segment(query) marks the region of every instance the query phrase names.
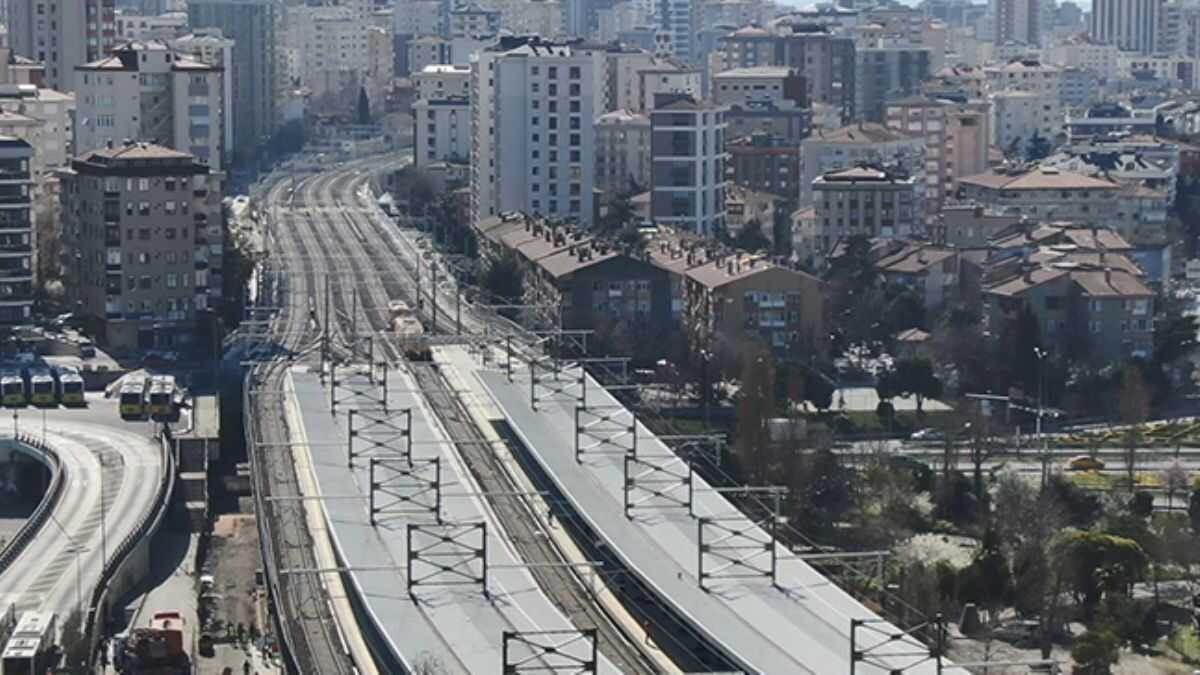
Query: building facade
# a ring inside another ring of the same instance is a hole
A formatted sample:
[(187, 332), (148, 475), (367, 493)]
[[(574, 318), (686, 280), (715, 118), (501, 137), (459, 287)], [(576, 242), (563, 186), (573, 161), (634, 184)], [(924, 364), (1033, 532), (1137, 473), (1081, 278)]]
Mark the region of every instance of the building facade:
[(812, 186), (817, 177), (835, 170), (854, 167), (862, 164), (893, 165), (915, 177), (923, 188), (926, 159), (925, 138), (918, 132), (890, 128), (876, 123), (863, 123), (844, 127), (830, 132), (818, 132), (801, 142), (801, 174), (799, 180), (799, 204), (804, 207), (812, 204)]
[(68, 299), (94, 335), (113, 351), (179, 348), (195, 343), (199, 314), (221, 307), (223, 231), (219, 177), (188, 154), (152, 144), (132, 143), (94, 150), (77, 158), (63, 175), (63, 229)]
[(988, 150), (990, 142), (990, 117), (987, 105), (981, 102), (958, 104), (919, 97), (911, 97), (888, 105), (886, 125), (891, 128), (922, 135), (926, 140), (926, 206), (930, 216), (939, 213), (948, 199), (952, 198), (957, 188), (957, 177), (981, 173), (987, 169)]
[(116, 48), (110, 57), (77, 67), (77, 119), (74, 144), (75, 151), (79, 154), (128, 139), (153, 141), (189, 154), (216, 171), (223, 170), (224, 112), (224, 73), (221, 68), (194, 60), (171, 49), (163, 42), (129, 42)]
[(818, 177), (812, 184), (815, 213), (815, 231), (805, 237), (807, 253), (818, 255), (832, 251), (838, 242), (852, 236), (865, 236), (871, 238), (905, 238), (925, 233), (925, 212), (921, 187), (916, 177), (887, 169), (864, 166), (833, 171)]
[(1143, 53), (1152, 53), (1156, 51), (1156, 32), (1159, 28), (1160, 14), (1165, 3), (1161, 0), (1094, 0), (1091, 11), (1088, 35), (1093, 41), (1104, 44), (1114, 44), (1122, 50)]
[(698, 100), (686, 94), (659, 94), (651, 115), (652, 178), (651, 217), (655, 222), (674, 226), (701, 236), (715, 236), (725, 230), (725, 194), (727, 154), (725, 148), (726, 108)]
[(419, 167), (438, 162), (466, 163), (470, 159), (471, 145), (471, 107), (469, 98), (462, 96), (447, 96), (440, 98), (429, 99), (423, 98), (413, 104), (414, 136), (414, 162)]
[(472, 65), (472, 151), (471, 210), (473, 223), (509, 210), (591, 224), (594, 218), (594, 173), (595, 167), (594, 122), (603, 107), (604, 53), (577, 44), (550, 42), (537, 38), (505, 38), (489, 49), (482, 50)]
[(619, 194), (643, 190), (649, 187), (651, 182), (651, 121), (648, 116), (624, 110), (618, 110), (599, 116), (595, 122), (596, 169), (596, 187), (612, 193)]
[(30, 321), (34, 295), (34, 268), (33, 257), (34, 247), (30, 190), (32, 185), (31, 167), (32, 147), (21, 139), (5, 136), (0, 138), (0, 323), (10, 325), (26, 324)]
[(115, 45), (116, 37), (114, 0), (8, 0), (8, 19), (9, 42), (16, 54), (45, 64), (45, 86), (65, 92), (74, 92), (75, 66), (102, 58)]
[(193, 31), (203, 28), (219, 28), (223, 36), (234, 41), (232, 81), (233, 85), (233, 104), (234, 154), (227, 164), (252, 162), (257, 158), (260, 146), (271, 139), (279, 122), (276, 105), (285, 84), (279, 79), (278, 35), (283, 29), (283, 6), (280, 0), (190, 0), (188, 4), (189, 26)]

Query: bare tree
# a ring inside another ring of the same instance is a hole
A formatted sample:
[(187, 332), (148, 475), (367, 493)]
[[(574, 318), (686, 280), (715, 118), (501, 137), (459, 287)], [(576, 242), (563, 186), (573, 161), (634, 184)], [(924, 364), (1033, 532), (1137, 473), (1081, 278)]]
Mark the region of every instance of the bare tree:
[(1150, 392), (1140, 368), (1132, 364), (1123, 371), (1120, 398), (1120, 420), (1126, 427), (1122, 436), (1125, 463), (1130, 492), (1135, 489), (1137, 453), (1142, 442), (1142, 426), (1149, 415)]
[(1177, 460), (1163, 470), (1162, 477), (1162, 483), (1167, 493), (1168, 499), (1168, 510), (1173, 509), (1173, 501), (1175, 494), (1187, 491), (1189, 484), (1189, 473)]

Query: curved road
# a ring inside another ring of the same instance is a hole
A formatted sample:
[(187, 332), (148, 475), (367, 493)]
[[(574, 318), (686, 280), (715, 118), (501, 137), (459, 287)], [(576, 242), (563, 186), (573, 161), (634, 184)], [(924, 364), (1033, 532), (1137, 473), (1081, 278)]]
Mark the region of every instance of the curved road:
[[(104, 561), (153, 507), (163, 467), (159, 441), (152, 437), (153, 426), (145, 422), (124, 422), (118, 416), (115, 403), (97, 397), (88, 409), (47, 409), (43, 426), (41, 409), (24, 409), (18, 419), (19, 430), (41, 438), (59, 454), (64, 472), (62, 495), (50, 518), (8, 570), (0, 576), (0, 609), (15, 604), (17, 611), (32, 610), (57, 612), (60, 622), (74, 609), (86, 605), (102, 571)], [(0, 416), (0, 437), (12, 437), (13, 419), (8, 415)]]

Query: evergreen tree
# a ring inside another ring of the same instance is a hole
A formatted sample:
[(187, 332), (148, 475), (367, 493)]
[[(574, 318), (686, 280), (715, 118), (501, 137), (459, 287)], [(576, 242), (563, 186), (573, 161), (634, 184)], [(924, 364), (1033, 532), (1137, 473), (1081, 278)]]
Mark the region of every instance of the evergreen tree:
[(360, 88), (357, 101), (355, 123), (361, 125), (367, 125), (371, 124), (370, 108), (368, 98), (364, 88)]

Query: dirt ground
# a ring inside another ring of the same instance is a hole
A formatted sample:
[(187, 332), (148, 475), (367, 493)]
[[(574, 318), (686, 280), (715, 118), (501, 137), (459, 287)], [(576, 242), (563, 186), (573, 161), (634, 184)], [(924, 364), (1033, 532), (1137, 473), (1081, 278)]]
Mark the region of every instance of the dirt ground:
[(215, 582), (212, 617), (222, 624), (235, 627), (240, 623), (248, 632), (251, 626), (259, 626), (256, 604), (256, 574), (260, 566), (256, 520), (253, 515), (227, 514), (219, 517), (214, 523), (209, 551), (203, 573), (211, 575)]

